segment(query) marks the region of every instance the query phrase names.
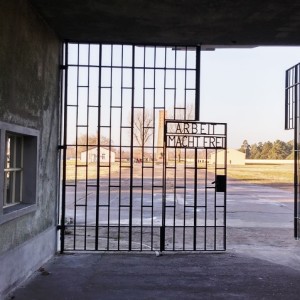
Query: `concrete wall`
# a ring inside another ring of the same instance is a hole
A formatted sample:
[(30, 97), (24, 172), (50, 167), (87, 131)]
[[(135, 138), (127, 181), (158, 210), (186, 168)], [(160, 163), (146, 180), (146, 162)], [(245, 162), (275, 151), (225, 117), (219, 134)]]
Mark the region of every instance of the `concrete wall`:
[[(0, 297), (11, 288), (26, 277), (43, 262), (53, 255), (55, 249), (55, 230), (56, 220), (55, 216), (57, 195), (57, 163), (59, 88), (59, 54), (60, 44), (58, 39), (52, 31), (34, 11), (27, 0), (0, 1), (0, 121), (19, 125), (39, 130), (38, 165), (37, 207), (35, 211), (0, 225), (0, 261), (1, 265), (0, 276)], [(37, 241), (43, 241), (46, 237), (49, 245), (45, 248), (36, 246)], [(13, 268), (17, 265), (23, 270), (17, 273)], [(30, 259), (28, 253), (35, 259)], [(4, 261), (6, 267), (2, 268)]]

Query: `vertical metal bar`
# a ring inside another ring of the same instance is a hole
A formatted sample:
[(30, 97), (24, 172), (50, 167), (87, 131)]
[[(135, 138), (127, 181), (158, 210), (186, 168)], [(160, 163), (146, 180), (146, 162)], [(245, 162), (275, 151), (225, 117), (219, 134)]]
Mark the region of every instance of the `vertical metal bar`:
[(120, 140), (119, 149), (119, 196), (118, 215), (118, 246), (117, 246), (119, 251), (120, 249), (120, 228), (121, 218), (120, 220), (121, 214), (121, 200), (122, 194), (121, 190), (122, 180), (121, 182), (122, 174), (122, 132), (123, 116), (122, 112), (123, 108), (123, 97), (124, 87), (123, 83), (124, 79), (124, 45), (122, 45), (121, 52), (121, 89), (120, 108), (121, 106), (120, 114), (121, 112), (120, 121), (120, 129), (119, 142)]
[(133, 46), (132, 55), (132, 83), (133, 87), (132, 91), (131, 108), (131, 127), (130, 148), (130, 184), (129, 189), (130, 189), (129, 210), (129, 233), (128, 250), (131, 251), (132, 249), (132, 217), (133, 193), (133, 178), (134, 174), (133, 173), (134, 159), (133, 157), (134, 153), (133, 148), (134, 134), (134, 101), (135, 91), (134, 87), (135, 77), (135, 46)]
[[(89, 128), (88, 124), (89, 116), (89, 90), (90, 80), (89, 76), (90, 70), (90, 43), (88, 46), (88, 54), (87, 52), (88, 58), (88, 62), (87, 85), (87, 117), (86, 127), (87, 125), (86, 133), (87, 131), (86, 144), (87, 155), (88, 157), (89, 145)], [(88, 188), (88, 184), (89, 180), (88, 177), (89, 161), (87, 156), (86, 166), (86, 170), (85, 187), (85, 218), (84, 237), (84, 250), (86, 250), (87, 242), (87, 206)]]
[(194, 161), (194, 218), (193, 239), (193, 250), (196, 251), (197, 239), (196, 241), (197, 229), (197, 204), (198, 206), (197, 199), (197, 189), (198, 181), (197, 162), (198, 158), (197, 153), (197, 148), (195, 148)]
[(206, 156), (205, 165), (205, 212), (204, 229), (204, 250), (207, 250), (207, 242), (206, 244), (207, 238), (207, 207), (207, 190), (208, 172), (208, 151), (209, 150), (205, 149)]
[[(177, 148), (175, 151), (175, 166), (174, 171), (175, 173), (173, 181), (174, 191), (173, 199), (174, 203), (173, 210), (173, 224), (172, 228), (173, 242), (172, 248), (173, 252), (175, 250), (176, 236), (176, 232), (175, 228), (176, 224), (175, 220), (176, 218), (176, 209), (177, 187), (177, 162), (176, 158), (177, 154)], [(176, 110), (173, 111), (176, 112)], [(185, 206), (185, 201), (184, 204)], [(180, 152), (180, 149), (179, 150)]]
[(198, 121), (200, 120), (200, 75), (201, 69), (200, 64), (201, 66), (201, 46), (198, 45), (196, 48), (196, 88), (195, 107), (195, 120)]
[(297, 70), (298, 66), (296, 64), (295, 69), (295, 79), (294, 86), (293, 88), (295, 92), (294, 97), (295, 104), (294, 113), (294, 166), (294, 236), (297, 240), (298, 238), (298, 132), (299, 128), (298, 113), (298, 100), (299, 102), (297, 90), (298, 78), (298, 74)]
[(215, 179), (214, 196), (214, 227), (214, 250), (216, 250), (216, 208), (216, 190), (217, 181), (218, 165), (218, 152), (216, 148), (215, 150)]
[[(152, 184), (151, 193), (151, 236), (150, 249), (153, 250), (153, 245), (154, 225), (154, 178), (155, 174), (154, 170), (154, 166), (155, 152), (157, 152), (155, 148), (155, 130), (153, 130), (152, 139), (152, 157), (151, 168), (152, 166), (151, 173), (151, 180)], [(153, 126), (155, 129), (156, 119), (156, 93), (155, 95), (156, 89), (156, 51), (157, 49), (155, 45), (154, 50), (154, 73), (153, 82), (154, 86), (153, 97)]]
[(167, 153), (165, 137), (166, 129), (165, 116), (165, 112), (164, 114), (164, 138), (163, 147), (164, 145), (163, 154), (163, 184), (162, 207), (162, 225), (160, 228), (160, 251), (164, 251), (165, 249), (165, 227), (166, 209), (166, 179), (167, 181), (166, 172), (166, 167), (167, 169), (166, 162), (166, 153)]
[(74, 233), (73, 250), (76, 250), (76, 239), (77, 227), (76, 229), (77, 221), (77, 186), (78, 182), (77, 182), (78, 162), (78, 157), (77, 159), (78, 153), (78, 101), (79, 79), (79, 54), (80, 56), (79, 48), (79, 44), (77, 44), (77, 84), (76, 89), (77, 87), (76, 106), (76, 116), (75, 125), (76, 129), (75, 140), (75, 181), (74, 208)]
[(98, 90), (98, 110), (97, 131), (97, 165), (96, 192), (96, 222), (95, 227), (96, 225), (95, 234), (95, 250), (99, 250), (99, 213), (100, 205), (99, 207), (100, 201), (100, 137), (101, 115), (101, 96), (102, 86), (101, 82), (102, 68), (102, 44), (99, 44), (99, 63)]
[(224, 194), (224, 230), (223, 234), (224, 234), (223, 238), (224, 250), (226, 250), (226, 242), (227, 244), (226, 236), (226, 232), (227, 222), (226, 218), (227, 212), (227, 124), (225, 124), (225, 150), (224, 148), (225, 154), (225, 174), (226, 181), (225, 184), (226, 186)]
[[(187, 170), (185, 167), (184, 170), (184, 211), (183, 236), (183, 250), (185, 250), (185, 246), (186, 236), (185, 232), (186, 224), (186, 209), (187, 189)], [(184, 118), (186, 121), (188, 117), (187, 114), (187, 96), (186, 98), (187, 90), (187, 47), (185, 47), (185, 57), (184, 84), (184, 107), (185, 109), (184, 114)], [(184, 161), (186, 161), (186, 148), (184, 151)]]
[(113, 102), (112, 104), (113, 87), (114, 89), (113, 82), (113, 72), (114, 70), (113, 65), (114, 45), (111, 45), (111, 53), (110, 74), (110, 95), (109, 124), (109, 158), (108, 175), (109, 173), (108, 180), (108, 203), (107, 228), (107, 249), (109, 252), (110, 248), (110, 223), (111, 203), (111, 141), (112, 143), (111, 138), (112, 116), (112, 110)]
[[(184, 211), (183, 216), (184, 214), (183, 225), (183, 250), (185, 250), (185, 246), (186, 236), (185, 232), (186, 224), (186, 208), (187, 190), (187, 170), (188, 169), (184, 168)], [(186, 162), (186, 149), (184, 149), (184, 159)]]
[(184, 118), (186, 121), (188, 117), (191, 118), (188, 116), (187, 115), (187, 110), (186, 112), (187, 106), (187, 99), (186, 95), (187, 91), (187, 48), (186, 46), (184, 51), (185, 53), (184, 71), (184, 100), (185, 114)]
[(63, 124), (64, 128), (63, 129), (64, 133), (63, 140), (63, 158), (62, 191), (62, 197), (61, 202), (62, 200), (61, 213), (61, 233), (60, 244), (61, 250), (60, 248), (60, 253), (64, 253), (65, 243), (65, 220), (66, 198), (66, 165), (67, 131), (67, 113), (68, 85), (68, 42), (66, 42), (65, 45), (65, 54), (64, 52), (65, 57), (64, 84), (64, 104), (63, 102), (64, 107)]
[[(165, 249), (165, 228), (166, 208), (166, 179), (167, 181), (166, 174), (167, 162), (166, 158), (167, 154), (167, 151), (165, 143), (165, 137), (164, 135), (163, 156), (163, 172), (162, 176), (163, 181), (162, 196), (162, 204), (161, 202), (162, 208), (162, 220), (160, 230), (160, 251), (164, 251)], [(167, 49), (168, 48), (164, 47), (165, 51), (164, 70), (164, 97), (163, 101), (164, 115), (164, 134), (166, 131), (166, 122), (165, 124), (166, 116), (166, 71), (167, 53)]]
[(289, 128), (290, 118), (290, 111), (289, 107), (290, 101), (288, 100), (290, 100), (288, 96), (289, 96), (289, 90), (288, 77), (289, 71), (286, 71), (285, 78), (285, 129), (291, 129)]
[[(177, 166), (176, 157), (175, 159), (175, 168), (174, 187), (175, 191), (174, 192), (174, 198), (173, 217), (173, 250), (175, 250), (176, 246), (176, 210), (177, 186)], [(174, 119), (176, 119), (177, 105), (178, 100), (177, 97), (177, 91), (176, 87), (177, 77), (177, 47), (174, 48), (175, 53), (174, 58), (175, 56), (174, 69), (174, 83), (172, 86), (174, 89)], [(178, 150), (181, 156), (181, 148), (178, 149)], [(185, 198), (184, 200), (184, 206), (185, 204)], [(183, 231), (185, 231), (185, 228), (183, 228)]]
[[(61, 208), (61, 199), (63, 186), (62, 185), (63, 178), (62, 177), (63, 161), (62, 157), (63, 153), (63, 149), (65, 146), (63, 142), (64, 135), (63, 126), (64, 122), (63, 118), (64, 114), (64, 104), (65, 76), (65, 61), (64, 57), (65, 51), (65, 42), (60, 47), (60, 52), (59, 56), (60, 64), (60, 80), (59, 78), (60, 86), (60, 90), (58, 104), (59, 107), (58, 112), (58, 127), (57, 131), (59, 143), (58, 152), (57, 166), (58, 170), (58, 174), (56, 179), (57, 187), (56, 200), (57, 198), (56, 205), (56, 221), (57, 225), (58, 235), (61, 239), (61, 213), (62, 215)], [(1, 133), (0, 135), (0, 144), (5, 144), (5, 142), (1, 141)], [(0, 202), (0, 209), (2, 212), (2, 206), (5, 201), (1, 204)], [(61, 245), (61, 241), (59, 241), (59, 248)], [(4, 197), (5, 199), (5, 194)]]
[(144, 155), (145, 139), (144, 141), (145, 136), (144, 136), (145, 116), (145, 99), (146, 89), (147, 89), (145, 80), (146, 78), (146, 69), (145, 71), (146, 63), (146, 56), (147, 52), (146, 51), (146, 47), (144, 47), (144, 51), (143, 70), (143, 85), (144, 83), (143, 90), (143, 103), (142, 114), (143, 118), (142, 131), (142, 149), (140, 149), (142, 155), (141, 160), (142, 158), (141, 166), (142, 170), (141, 171), (141, 178), (142, 182), (141, 193), (141, 219), (140, 238), (140, 251), (142, 251), (143, 239), (143, 225), (144, 219), (143, 221), (144, 203), (144, 188), (143, 190), (144, 182), (144, 158), (143, 160)]

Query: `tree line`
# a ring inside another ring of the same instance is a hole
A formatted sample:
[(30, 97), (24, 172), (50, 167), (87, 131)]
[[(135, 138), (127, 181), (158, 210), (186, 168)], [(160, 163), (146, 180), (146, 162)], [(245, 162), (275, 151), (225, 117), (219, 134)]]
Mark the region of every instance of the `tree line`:
[(241, 146), (238, 150), (246, 154), (246, 159), (293, 159), (293, 141), (283, 142), (285, 141), (277, 140), (273, 142), (268, 141), (264, 143), (260, 142), (253, 144), (250, 145), (247, 140), (244, 140), (242, 145)]

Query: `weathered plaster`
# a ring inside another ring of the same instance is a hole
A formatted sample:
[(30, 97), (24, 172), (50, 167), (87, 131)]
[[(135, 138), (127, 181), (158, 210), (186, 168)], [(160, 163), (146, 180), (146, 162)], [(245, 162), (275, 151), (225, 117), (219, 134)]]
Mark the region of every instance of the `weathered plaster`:
[[(13, 260), (12, 253), (16, 248), (22, 249), (24, 243), (30, 244), (30, 241), (50, 228), (54, 228), (56, 224), (57, 178), (58, 171), (57, 164), (59, 93), (59, 65), (60, 41), (53, 32), (31, 6), (27, 0), (0, 1), (0, 117), (1, 121), (35, 129), (39, 131), (38, 160), (37, 189), (36, 210), (25, 215), (0, 225), (0, 255), (4, 262), (6, 256)], [(34, 264), (49, 258), (49, 253), (38, 253), (41, 248), (35, 246), (30, 249), (32, 257), (38, 257)], [(24, 268), (25, 272), (31, 272), (32, 266), (29, 262)], [(24, 272), (20, 272), (20, 278), (14, 278), (10, 285), (21, 280)], [(55, 250), (55, 239), (51, 239), (53, 244), (51, 248), (52, 255)], [(14, 258), (22, 262), (23, 258), (20, 253)], [(0, 269), (10, 275), (14, 270), (4, 269)], [(0, 286), (4, 289), (9, 287)]]

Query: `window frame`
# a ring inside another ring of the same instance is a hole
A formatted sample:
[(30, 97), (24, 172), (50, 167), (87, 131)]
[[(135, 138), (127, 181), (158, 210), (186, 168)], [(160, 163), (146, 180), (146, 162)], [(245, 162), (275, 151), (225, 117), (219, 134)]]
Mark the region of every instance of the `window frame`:
[[(32, 212), (36, 211), (37, 204), (38, 168), (38, 157), (39, 135), (39, 131), (34, 129), (21, 126), (0, 121), (0, 224), (4, 223)], [(4, 206), (4, 196), (5, 188), (4, 183), (6, 164), (6, 139), (8, 135), (22, 137), (22, 149), (21, 149), (23, 157), (22, 162), (22, 178), (20, 202), (8, 206)]]
[[(23, 135), (21, 135), (9, 132), (6, 132), (5, 137), (5, 141), (4, 172), (4, 185), (3, 204), (3, 208), (5, 209), (10, 206), (22, 203), (23, 166), (24, 148), (24, 139)], [(8, 192), (6, 188), (8, 184), (12, 186), (11, 190)], [(8, 201), (8, 194), (10, 194), (10, 201)], [(8, 151), (8, 141), (10, 138), (9, 147)], [(8, 180), (5, 178), (9, 178)]]

